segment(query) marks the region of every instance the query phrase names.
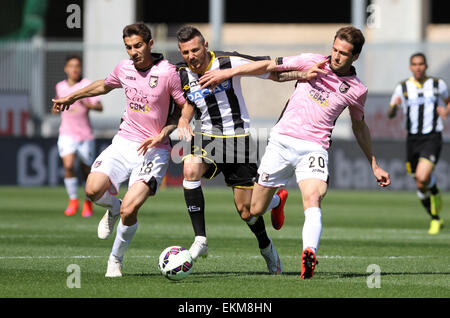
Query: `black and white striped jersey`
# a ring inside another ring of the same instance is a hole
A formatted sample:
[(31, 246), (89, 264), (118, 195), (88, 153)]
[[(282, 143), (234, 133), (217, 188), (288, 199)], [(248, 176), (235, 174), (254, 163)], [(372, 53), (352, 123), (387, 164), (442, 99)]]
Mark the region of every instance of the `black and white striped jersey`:
[[(250, 120), (247, 108), (242, 94), (241, 81), (241, 76), (236, 76), (223, 82), (216, 87), (212, 91), (207, 88), (202, 89), (198, 81), (201, 75), (194, 73), (184, 62), (177, 65), (182, 87), (187, 101), (195, 107), (195, 119), (201, 121), (201, 132), (215, 136), (238, 136), (248, 134), (250, 126)], [(207, 70), (227, 69), (259, 60), (270, 59), (270, 56), (258, 57), (244, 55), (234, 52), (210, 51), (211, 56), (211, 60)], [(259, 78), (268, 78), (269, 74), (262, 74)]]
[(439, 106), (446, 106), (445, 100), (449, 95), (448, 89), (446, 83), (441, 79), (432, 77), (428, 77), (423, 84), (419, 83), (412, 76), (410, 78), (399, 83), (395, 89), (391, 99), (391, 105), (395, 103), (396, 97), (401, 97), (403, 110), (406, 116), (406, 128), (409, 134), (420, 135), (443, 131), (443, 122), (436, 110)]

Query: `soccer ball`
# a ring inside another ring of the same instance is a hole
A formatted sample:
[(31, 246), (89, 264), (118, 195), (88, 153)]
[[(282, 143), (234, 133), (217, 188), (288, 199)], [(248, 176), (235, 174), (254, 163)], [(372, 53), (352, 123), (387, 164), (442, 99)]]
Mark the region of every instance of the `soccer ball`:
[(179, 246), (170, 246), (165, 249), (160, 255), (158, 265), (161, 272), (165, 277), (171, 280), (180, 280), (186, 278), (190, 273), (193, 267), (193, 261), (190, 255), (189, 251)]

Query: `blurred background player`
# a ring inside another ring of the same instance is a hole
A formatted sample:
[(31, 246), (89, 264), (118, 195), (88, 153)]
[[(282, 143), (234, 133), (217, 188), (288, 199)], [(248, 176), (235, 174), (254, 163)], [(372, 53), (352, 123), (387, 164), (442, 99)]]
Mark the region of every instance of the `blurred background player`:
[(439, 215), (442, 205), (441, 194), (437, 186), (437, 180), (433, 172), (440, 156), (442, 145), (442, 139), (443, 121), (450, 111), (450, 98), (446, 83), (442, 79), (426, 76), (427, 64), (426, 56), (422, 53), (415, 53), (410, 58), (410, 70), (414, 76), (400, 82), (395, 88), (388, 113), (389, 118), (395, 118), (399, 106), (401, 105), (406, 116), (407, 143), (407, 160), (406, 164), (407, 172), (416, 179), (417, 195), (431, 218), (430, 228), (428, 233), (432, 235), (438, 234), (444, 223)]
[[(250, 120), (242, 94), (239, 77), (234, 78), (213, 91), (201, 88), (198, 82), (204, 72), (211, 69), (221, 69), (249, 63), (256, 60), (270, 57), (254, 57), (232, 52), (209, 51), (207, 43), (198, 29), (186, 25), (177, 32), (179, 50), (185, 62), (178, 65), (182, 86), (190, 105), (184, 109), (179, 122), (179, 133), (190, 140), (192, 135), (191, 153), (183, 158), (183, 183), (185, 200), (194, 230), (195, 239), (190, 249), (191, 256), (195, 259), (208, 253), (204, 212), (205, 206), (201, 182), (202, 177), (211, 179), (223, 172), (226, 184), (232, 188), (236, 210), (257, 238), (260, 251), (271, 274), (278, 274), (282, 272), (282, 264), (272, 241), (267, 234), (263, 218), (251, 218), (250, 207), (252, 190), (257, 173), (256, 162), (250, 162)], [(280, 229), (284, 221), (283, 209), (288, 195), (287, 190), (282, 189), (278, 194), (274, 194), (268, 209), (272, 209), (273, 228)], [(189, 123), (195, 115), (200, 125), (193, 134)], [(269, 73), (260, 77), (269, 78)], [(214, 148), (215, 154), (208, 150)]]
[[(102, 111), (103, 107), (98, 97), (88, 97), (75, 102), (68, 111), (61, 113), (61, 121), (59, 129), (58, 150), (64, 166), (64, 182), (67, 193), (69, 197), (69, 203), (64, 213), (68, 216), (75, 215), (79, 207), (78, 194), (78, 179), (76, 175), (75, 162), (77, 157), (79, 158), (82, 181), (85, 182), (90, 171), (90, 167), (95, 157), (95, 142), (93, 133), (89, 118), (89, 110)], [(56, 98), (68, 95), (91, 84), (89, 80), (82, 77), (82, 60), (80, 56), (76, 55), (69, 55), (66, 59), (64, 70), (67, 79), (56, 84)], [(92, 214), (92, 202), (86, 197), (83, 204), (82, 213), (82, 217), (90, 217)], [(52, 109), (53, 113), (58, 113)]]
[(290, 98), (277, 123), (271, 131), (269, 142), (258, 169), (259, 178), (253, 190), (251, 205), (251, 216), (263, 215), (273, 195), (278, 188), (286, 185), (289, 179), (295, 174), (302, 197), (305, 219), (302, 232), (303, 250), (301, 257), (301, 279), (312, 279), (317, 261), (316, 256), (322, 231), (321, 211), (321, 202), (326, 194), (328, 183), (328, 150), (331, 140), (331, 133), (338, 118), (345, 108), (349, 108), (354, 136), (367, 158), (373, 173), (380, 186), (384, 187), (390, 184), (389, 174), (378, 166), (372, 147), (370, 132), (364, 120), (364, 108), (368, 88), (357, 78), (355, 69), (352, 65), (360, 55), (364, 41), (364, 36), (360, 30), (350, 26), (339, 29), (335, 36), (330, 57), (308, 53), (297, 56), (281, 57), (271, 61), (260, 61), (225, 70), (207, 72), (200, 81), (202, 86), (215, 85), (230, 77), (238, 75), (256, 75), (270, 72), (299, 71), (298, 76), (303, 81), (298, 81), (294, 92)]
[[(123, 257), (137, 230), (138, 224), (137, 216), (139, 209), (149, 197), (155, 195), (168, 168), (171, 148), (168, 136), (176, 127), (177, 117), (172, 124), (171, 110), (172, 98), (178, 105), (186, 104), (176, 67), (163, 58), (162, 54), (152, 53), (153, 41), (150, 29), (143, 22), (125, 26), (122, 37), (129, 59), (121, 60), (105, 80), (98, 80), (87, 87), (57, 100), (53, 100), (55, 109), (63, 111), (80, 98), (105, 94), (116, 88), (123, 88), (126, 96), (126, 110), (123, 115), (119, 130), (112, 142), (95, 160), (87, 180), (85, 190), (90, 199), (99, 205), (108, 208), (98, 227), (98, 238), (107, 239), (113, 231), (117, 219), (121, 216), (107, 266), (106, 277), (121, 277)], [(122, 201), (117, 198), (120, 184), (128, 180), (128, 189)]]

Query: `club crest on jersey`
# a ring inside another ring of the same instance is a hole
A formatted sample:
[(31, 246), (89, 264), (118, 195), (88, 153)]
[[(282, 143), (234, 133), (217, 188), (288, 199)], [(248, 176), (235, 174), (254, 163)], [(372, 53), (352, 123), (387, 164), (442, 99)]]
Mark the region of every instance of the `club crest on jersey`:
[(149, 84), (151, 88), (155, 88), (157, 86), (158, 82), (158, 76), (150, 76)]
[(339, 88), (339, 90), (341, 93), (345, 93), (349, 90), (350, 86), (349, 84), (344, 81), (344, 83), (343, 81)]

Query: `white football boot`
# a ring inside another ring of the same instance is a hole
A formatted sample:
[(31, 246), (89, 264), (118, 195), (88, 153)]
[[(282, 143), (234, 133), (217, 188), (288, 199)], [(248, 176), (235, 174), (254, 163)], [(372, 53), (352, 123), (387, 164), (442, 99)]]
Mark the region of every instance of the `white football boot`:
[(277, 275), (282, 273), (282, 264), (279, 256), (271, 239), (269, 238), (270, 242), (269, 246), (260, 250), (261, 254), (264, 258), (267, 264), (268, 269), (270, 274)]
[(202, 236), (196, 236), (194, 241), (189, 250), (192, 259), (195, 260), (200, 256), (204, 258), (207, 257), (208, 251), (208, 247), (207, 238)]
[(110, 210), (107, 210), (105, 214), (100, 221), (98, 225), (98, 238), (103, 240), (108, 238), (110, 236), (114, 229), (115, 224), (120, 215), (120, 213), (116, 215), (113, 215)]
[(116, 260), (109, 259), (108, 262), (107, 267), (107, 271), (105, 275), (105, 277), (122, 277), (122, 264), (120, 261)]

